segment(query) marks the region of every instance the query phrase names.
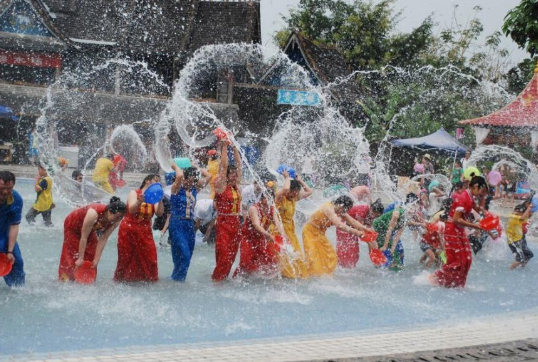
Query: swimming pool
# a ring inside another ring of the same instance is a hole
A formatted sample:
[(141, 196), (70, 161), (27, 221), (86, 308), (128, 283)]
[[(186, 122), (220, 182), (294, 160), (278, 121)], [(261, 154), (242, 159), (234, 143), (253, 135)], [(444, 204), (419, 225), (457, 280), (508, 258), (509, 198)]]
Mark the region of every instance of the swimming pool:
[[(22, 223), (19, 241), (25, 263), (27, 282), (24, 287), (11, 290), (0, 282), (0, 353), (4, 355), (144, 345), (192, 343), (281, 337), (290, 339), (295, 336), (412, 327), (480, 316), (491, 316), (534, 308), (538, 299), (538, 291), (535, 287), (538, 268), (534, 259), (525, 270), (508, 271), (512, 258), (505, 244), (477, 256), (474, 261), (466, 290), (449, 290), (431, 287), (425, 283), (423, 269), (418, 263), (420, 252), (418, 245), (410, 240), (410, 234), (403, 234), (406, 250), (406, 269), (398, 273), (374, 269), (363, 247), (359, 267), (354, 270), (338, 270), (336, 276), (311, 280), (235, 280), (220, 284), (212, 283), (210, 276), (215, 263), (213, 246), (197, 243), (186, 283), (175, 283), (168, 279), (172, 269), (171, 255), (167, 249), (159, 249), (159, 282), (152, 285), (130, 285), (116, 284), (112, 280), (117, 258), (117, 230), (105, 249), (99, 268), (97, 285), (87, 286), (57, 282), (57, 271), (63, 239), (63, 219), (72, 209), (55, 194), (56, 207), (53, 212), (54, 228), (43, 228), (41, 218), (34, 228)], [(36, 198), (30, 181), (18, 180), (16, 187), (25, 201), (24, 214)], [(531, 241), (530, 248), (537, 252), (536, 244)], [(126, 189), (120, 195), (125, 199)]]

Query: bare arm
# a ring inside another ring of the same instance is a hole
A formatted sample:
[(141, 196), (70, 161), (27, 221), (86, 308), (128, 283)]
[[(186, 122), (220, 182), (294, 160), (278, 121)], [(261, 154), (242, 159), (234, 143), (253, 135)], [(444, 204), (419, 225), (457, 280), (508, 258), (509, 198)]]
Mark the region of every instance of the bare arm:
[(296, 180), (299, 182), (303, 189), (300, 194), (298, 198), (298, 200), (304, 199), (310, 196), (313, 192), (313, 191), (304, 181), (300, 175), (296, 175)]
[(176, 175), (174, 182), (171, 187), (171, 193), (175, 195), (179, 190), (183, 183), (184, 179), (184, 175), (183, 170), (182, 170), (174, 163), (172, 163), (172, 169), (175, 171)]
[(337, 216), (333, 209), (328, 207), (324, 207), (323, 210), (324, 213), (335, 227), (340, 230), (345, 232), (350, 233), (359, 237), (363, 236), (364, 232), (356, 229), (347, 225), (343, 222), (341, 221), (340, 217)]
[(37, 176), (35, 179), (35, 183), (34, 188), (36, 192), (38, 192), (42, 191), (42, 190), (39, 184), (41, 179), (40, 176)]
[(81, 266), (84, 260), (84, 256), (88, 238), (92, 230), (98, 219), (98, 214), (95, 210), (90, 208), (87, 212), (83, 222), (81, 233), (81, 238), (79, 242), (79, 246), (78, 259), (76, 262), (76, 266)]
[[(393, 232), (397, 224), (397, 222), (400, 216), (400, 212), (395, 210), (389, 223), (387, 230), (383, 247), (380, 249), (383, 251), (387, 249)], [(405, 228), (401, 228), (402, 231)]]
[(122, 221), (119, 221), (108, 227), (100, 238), (99, 238), (93, 262), (95, 268), (98, 264), (102, 255), (102, 253), (110, 236), (120, 223)]
[(128, 196), (127, 202), (129, 206), (128, 208), (128, 212), (133, 215), (136, 214), (139, 209), (139, 208), (142, 203), (143, 194), (142, 193), (140, 198), (139, 198), (135, 190), (131, 190)]
[(198, 191), (204, 188), (211, 180), (212, 176), (207, 170), (200, 168), (198, 168), (203, 177), (203, 178), (200, 179), (197, 184), (197, 189)]
[(229, 164), (227, 148), (228, 146), (226, 142), (222, 142), (219, 170), (214, 182), (215, 194), (219, 194), (225, 191), (227, 184), (227, 177), (226, 177), (228, 165)]
[(159, 217), (163, 215), (164, 211), (164, 204), (162, 200), (159, 203), (155, 204), (154, 205), (155, 210), (155, 214)]
[(234, 147), (234, 157), (237, 169), (237, 173), (238, 177), (237, 176), (237, 181), (236, 185), (239, 187), (241, 183), (242, 179), (242, 160), (240, 154), (240, 153), (237, 147)]
[(352, 217), (348, 214), (344, 214), (343, 218), (348, 225), (358, 230), (367, 231), (373, 231), (373, 230), (364, 225)]
[(284, 176), (284, 184), (282, 188), (278, 190), (277, 191), (275, 195), (275, 201), (279, 201), (290, 191), (291, 185), (291, 180), (287, 171), (286, 171), (281, 174)]
[(7, 256), (9, 260), (10, 260), (13, 264), (14, 260), (13, 252), (18, 235), (19, 231), (19, 224), (15, 224), (17, 225), (11, 225), (9, 229), (8, 244), (8, 250), (7, 248), (8, 253)]
[(254, 205), (249, 208), (248, 213), (250, 219), (252, 224), (257, 231), (266, 237), (266, 238), (274, 241), (274, 237), (267, 231), (263, 228), (260, 222), (257, 209)]
[(168, 214), (164, 225), (161, 231), (162, 234), (164, 234), (168, 229), (170, 221), (171, 214)]
[(452, 219), (454, 223), (455, 223), (461, 226), (468, 227), (479, 230), (483, 230), (481, 226), (465, 220), (464, 219), (461, 211), (456, 210)]
[(397, 244), (397, 243), (401, 238), (402, 235), (405, 228), (403, 226), (402, 228), (398, 230), (394, 237), (394, 241), (392, 246), (391, 249), (391, 253), (394, 254)]

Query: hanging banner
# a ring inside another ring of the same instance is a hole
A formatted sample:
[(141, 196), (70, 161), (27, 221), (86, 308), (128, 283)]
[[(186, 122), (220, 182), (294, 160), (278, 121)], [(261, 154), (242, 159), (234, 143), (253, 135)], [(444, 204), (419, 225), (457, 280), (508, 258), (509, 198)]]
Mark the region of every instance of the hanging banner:
[(62, 60), (60, 54), (48, 54), (32, 52), (14, 52), (10, 51), (0, 50), (0, 64), (4, 64), (22, 66), (36, 67), (43, 68), (61, 68), (62, 64)]
[(456, 128), (456, 140), (459, 140), (464, 138), (464, 128)]
[(321, 102), (320, 101), (320, 97), (317, 92), (303, 91), (289, 90), (279, 89), (278, 91), (277, 104), (295, 105), (306, 106), (319, 106)]

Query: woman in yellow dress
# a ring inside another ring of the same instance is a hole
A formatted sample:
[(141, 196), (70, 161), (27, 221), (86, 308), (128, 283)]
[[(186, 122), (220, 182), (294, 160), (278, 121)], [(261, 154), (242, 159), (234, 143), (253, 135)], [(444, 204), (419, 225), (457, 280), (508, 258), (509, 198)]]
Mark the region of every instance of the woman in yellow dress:
[(339, 197), (334, 201), (323, 204), (310, 218), (303, 228), (302, 232), (304, 249), (306, 257), (307, 271), (310, 276), (316, 276), (331, 275), (337, 267), (337, 255), (335, 250), (331, 243), (326, 236), (326, 231), (329, 227), (334, 225), (339, 230), (361, 237), (368, 228), (364, 226), (347, 214), (353, 205), (353, 200), (349, 197), (344, 195)]
[(309, 197), (313, 192), (298, 174), (292, 181), (287, 171), (282, 173), (285, 178), (284, 186), (276, 192), (276, 203), (286, 236), (290, 243), (297, 257), (292, 260), (288, 254), (283, 254), (281, 258), (281, 275), (286, 278), (304, 278), (308, 277), (307, 270), (302, 249), (295, 232), (295, 225), (294, 221), (295, 207), (296, 202), (302, 199)]

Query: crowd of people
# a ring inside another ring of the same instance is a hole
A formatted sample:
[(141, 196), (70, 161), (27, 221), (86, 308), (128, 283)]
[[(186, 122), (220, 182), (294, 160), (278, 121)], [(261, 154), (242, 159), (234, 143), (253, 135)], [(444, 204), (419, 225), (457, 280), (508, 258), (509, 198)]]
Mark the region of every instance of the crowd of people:
[[(303, 279), (333, 274), (337, 267), (354, 269), (359, 261), (360, 243), (365, 241), (371, 256), (382, 254), (382, 259), (375, 262), (376, 267), (398, 271), (404, 267), (404, 245), (401, 234), (409, 227), (423, 254), (419, 260), (428, 268), (436, 268), (429, 278), (432, 284), (448, 287), (464, 287), (472, 262), (472, 255), (483, 236), (494, 238), (500, 236), (498, 231), (483, 228), (480, 218), (488, 215), (487, 202), (494, 194), (486, 178), (475, 173), (465, 174), (460, 160), (452, 173), (452, 191), (446, 190), (438, 181), (421, 179), (416, 190), (407, 193), (405, 199), (385, 207), (380, 200), (371, 201), (369, 186), (360, 185), (324, 204), (314, 211), (302, 228), (302, 244), (297, 236), (295, 221), (296, 203), (311, 196), (314, 191), (301, 177), (287, 170), (281, 171), (284, 181), (278, 188), (274, 180), (256, 181), (242, 189), (243, 173), (240, 151), (226, 141), (221, 141), (217, 148), (209, 151), (207, 170), (194, 166), (182, 168), (172, 162), (173, 172), (165, 174), (165, 197), (155, 203), (146, 203), (145, 193), (153, 184), (162, 182), (159, 174), (148, 174), (138, 188), (129, 192), (125, 203), (114, 195), (108, 204), (95, 203), (75, 209), (65, 218), (63, 246), (59, 261), (58, 275), (59, 281), (74, 281), (76, 269), (88, 261), (96, 269), (108, 240), (118, 226), (117, 264), (113, 279), (118, 282), (156, 282), (159, 278), (156, 243), (151, 228), (167, 233), (169, 239), (159, 242), (170, 245), (173, 263), (172, 280), (180, 282), (186, 281), (194, 249), (196, 231), (202, 232), (205, 242), (214, 243), (216, 264), (211, 277), (217, 283), (229, 278), (259, 274), (269, 277), (298, 278)], [(23, 207), (22, 198), (15, 189), (16, 178), (10, 171), (0, 171), (0, 250), (13, 264), (11, 272), (3, 278), (10, 287), (25, 283), (24, 262), (17, 241)], [(532, 201), (526, 198), (510, 215), (506, 230), (509, 246), (516, 258), (511, 268), (525, 265), (533, 256), (525, 241), (526, 225), (532, 213)], [(51, 212), (54, 207), (52, 194), (53, 182), (46, 169), (40, 164), (35, 182), (36, 200), (25, 216), (30, 225), (40, 213), (46, 225), (52, 225)], [(125, 159), (112, 155), (98, 159), (92, 178), (95, 185), (112, 194), (123, 176)], [(416, 173), (434, 173), (430, 155), (424, 155), (422, 167), (415, 166)], [(327, 229), (334, 226), (336, 230), (336, 248), (328, 238)], [(198, 200), (199, 192), (209, 185), (210, 198)], [(73, 178), (80, 181), (82, 174), (74, 173)], [(238, 268), (232, 270), (238, 254)], [(112, 172), (116, 181), (109, 181)]]

